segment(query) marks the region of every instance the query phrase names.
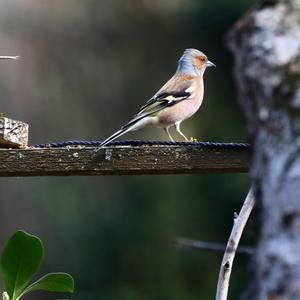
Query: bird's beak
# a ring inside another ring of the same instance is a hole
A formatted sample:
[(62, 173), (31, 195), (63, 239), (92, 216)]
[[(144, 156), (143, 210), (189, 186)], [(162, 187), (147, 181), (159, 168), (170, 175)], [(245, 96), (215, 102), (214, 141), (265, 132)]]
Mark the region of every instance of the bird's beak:
[(216, 65), (212, 62), (208, 60), (206, 63), (206, 66), (209, 67), (216, 67)]

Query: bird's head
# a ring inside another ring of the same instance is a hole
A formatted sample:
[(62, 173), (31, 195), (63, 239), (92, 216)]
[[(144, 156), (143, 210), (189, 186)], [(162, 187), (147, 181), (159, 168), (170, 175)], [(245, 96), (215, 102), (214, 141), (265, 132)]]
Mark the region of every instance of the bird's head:
[(207, 56), (202, 52), (196, 49), (186, 49), (181, 57), (178, 62), (178, 66), (177, 71), (178, 72), (190, 75), (203, 75), (207, 67), (213, 67), (217, 66), (215, 64), (208, 60)]

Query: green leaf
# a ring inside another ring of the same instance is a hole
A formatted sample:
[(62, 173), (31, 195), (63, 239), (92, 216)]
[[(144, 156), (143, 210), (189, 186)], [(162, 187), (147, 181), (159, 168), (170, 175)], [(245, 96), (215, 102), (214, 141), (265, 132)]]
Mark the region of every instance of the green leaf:
[(1, 269), (3, 276), (5, 289), (11, 300), (16, 300), (21, 293), (22, 293), (37, 270), (43, 258), (43, 245), (40, 239), (23, 231), (17, 231), (10, 239), (7, 243), (3, 251), (1, 259)]
[(49, 273), (27, 287), (20, 296), (20, 297), (28, 293), (29, 292), (37, 290), (44, 290), (54, 292), (68, 292), (73, 293), (74, 291), (74, 281), (71, 275), (70, 275), (66, 273)]

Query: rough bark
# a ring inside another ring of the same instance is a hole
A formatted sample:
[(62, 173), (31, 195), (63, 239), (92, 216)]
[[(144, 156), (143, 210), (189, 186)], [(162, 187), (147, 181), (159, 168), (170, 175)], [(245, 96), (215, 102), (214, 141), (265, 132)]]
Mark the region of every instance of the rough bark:
[(258, 5), (236, 24), (228, 36), (228, 44), (234, 55), (235, 61), (235, 73), (239, 94), (239, 100), (245, 115), (254, 150), (252, 173), (255, 185), (256, 199), (262, 206), (261, 225), (261, 234), (254, 263), (255, 279), (247, 299), (267, 300), (291, 300), (300, 299), (300, 0), (268, 0)]

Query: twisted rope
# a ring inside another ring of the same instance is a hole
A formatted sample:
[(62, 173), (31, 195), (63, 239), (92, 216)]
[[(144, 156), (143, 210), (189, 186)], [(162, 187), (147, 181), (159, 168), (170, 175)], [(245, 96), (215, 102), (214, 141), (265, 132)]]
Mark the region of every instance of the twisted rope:
[[(243, 149), (251, 147), (246, 143), (235, 143), (213, 142), (198, 142), (176, 141), (163, 141), (141, 140), (128, 140), (124, 141), (112, 141), (105, 146), (143, 146), (147, 145), (152, 146), (152, 145), (175, 146), (198, 146), (208, 148), (234, 148)], [(102, 141), (93, 141), (73, 140), (68, 141), (56, 142), (41, 144), (37, 144), (32, 147), (39, 148), (61, 148), (71, 146), (87, 146), (96, 147), (100, 145)]]

